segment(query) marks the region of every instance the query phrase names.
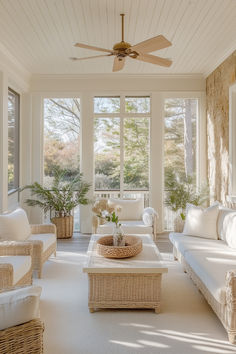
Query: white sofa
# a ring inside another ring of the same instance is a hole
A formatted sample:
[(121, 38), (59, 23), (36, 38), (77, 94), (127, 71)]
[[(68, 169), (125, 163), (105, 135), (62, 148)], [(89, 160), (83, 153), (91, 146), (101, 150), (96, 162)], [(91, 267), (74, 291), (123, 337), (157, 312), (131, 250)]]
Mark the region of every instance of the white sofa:
[(234, 229), (236, 242), (236, 210), (222, 209), (219, 212), (216, 224), (218, 235), (218, 239), (213, 239), (186, 235), (182, 233), (170, 233), (169, 238), (173, 245), (173, 253), (175, 258), (181, 262), (185, 270), (190, 276), (219, 318), (227, 331), (230, 343), (234, 343), (236, 332), (236, 249), (229, 246), (227, 242), (227, 234), (231, 233), (234, 238)]
[[(121, 211), (117, 213), (119, 217), (120, 222), (125, 233), (130, 234), (149, 234), (156, 238), (157, 228), (157, 213), (151, 208), (144, 208), (144, 203), (143, 199), (116, 199), (110, 198), (107, 202), (116, 207), (121, 207)], [(96, 233), (101, 234), (111, 234), (113, 231), (113, 222), (107, 222), (104, 224), (100, 224), (97, 228)]]

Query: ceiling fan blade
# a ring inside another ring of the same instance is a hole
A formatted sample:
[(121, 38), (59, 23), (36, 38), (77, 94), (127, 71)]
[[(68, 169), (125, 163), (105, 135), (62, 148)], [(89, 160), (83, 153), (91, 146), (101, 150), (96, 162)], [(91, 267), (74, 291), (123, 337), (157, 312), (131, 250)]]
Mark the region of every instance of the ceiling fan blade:
[(113, 72), (119, 71), (122, 70), (125, 64), (125, 57), (116, 57), (114, 58), (113, 67)]
[(73, 46), (82, 48), (86, 49), (88, 49), (92, 50), (105, 52), (109, 53), (113, 53), (113, 51), (106, 49), (93, 46), (88, 45), (81, 43), (77, 43)]
[(152, 52), (158, 50), (168, 47), (172, 45), (172, 43), (166, 39), (163, 35), (159, 35), (155, 37), (154, 37), (139, 43), (131, 47), (130, 49), (139, 52), (146, 53)]
[(74, 61), (79, 61), (83, 60), (96, 58), (103, 57), (111, 56), (113, 54), (109, 54), (105, 55), (101, 55), (86, 57), (76, 58), (78, 57), (71, 57), (70, 59)]
[(150, 63), (162, 66), (169, 67), (172, 63), (173, 62), (169, 59), (163, 58), (156, 56), (153, 55), (140, 53), (136, 58), (134, 56), (133, 59), (134, 59), (149, 63)]

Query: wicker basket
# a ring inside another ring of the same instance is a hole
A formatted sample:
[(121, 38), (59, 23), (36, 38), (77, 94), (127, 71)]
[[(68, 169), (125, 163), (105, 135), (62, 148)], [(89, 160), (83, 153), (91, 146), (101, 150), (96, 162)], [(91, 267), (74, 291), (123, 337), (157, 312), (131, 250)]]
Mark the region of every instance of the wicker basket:
[(136, 255), (141, 252), (142, 248), (142, 241), (141, 237), (131, 236), (125, 236), (125, 246), (113, 246), (113, 236), (111, 235), (107, 235), (109, 236), (104, 236), (100, 238), (97, 242), (97, 253), (107, 258), (127, 258), (132, 257)]
[(177, 215), (174, 220), (174, 231), (178, 233), (182, 233), (184, 228), (185, 221), (182, 219), (180, 215)]
[(52, 223), (56, 225), (57, 233), (57, 238), (60, 239), (71, 238), (73, 235), (73, 229), (74, 219), (72, 215), (71, 216), (61, 217), (55, 217), (51, 219)]
[(23, 324), (8, 328), (0, 331), (0, 353), (3, 354), (43, 354), (43, 337), (44, 325), (39, 319), (35, 319)]

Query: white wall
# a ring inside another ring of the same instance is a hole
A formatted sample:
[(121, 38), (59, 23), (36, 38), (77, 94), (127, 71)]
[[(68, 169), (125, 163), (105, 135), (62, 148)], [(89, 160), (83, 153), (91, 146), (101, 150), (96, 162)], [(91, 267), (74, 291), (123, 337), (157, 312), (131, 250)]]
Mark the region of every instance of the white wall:
[[(26, 118), (24, 114), (25, 107), (27, 104), (24, 99), (24, 92), (28, 92), (29, 88), (30, 75), (15, 59), (11, 57), (9, 53), (0, 45), (0, 213), (14, 209), (18, 204), (18, 192), (8, 195), (8, 87), (12, 88), (15, 91), (20, 94), (20, 113), (21, 117), (20, 126), (20, 161), (24, 160), (24, 140), (23, 133), (24, 127), (28, 125), (24, 121)], [(20, 182), (21, 184), (23, 167), (21, 163), (20, 168)]]
[[(81, 129), (82, 136), (81, 157), (81, 168), (86, 180), (93, 183), (93, 112), (92, 99), (94, 95), (98, 95), (127, 94), (140, 94), (151, 95), (152, 99), (151, 126), (151, 177), (150, 196), (151, 204), (158, 212), (160, 216), (159, 221), (159, 232), (163, 231), (163, 103), (164, 98), (170, 94), (178, 96), (191, 96), (200, 98), (201, 123), (199, 127), (200, 136), (201, 156), (199, 160), (199, 168), (201, 172), (201, 178), (206, 178), (206, 158), (205, 149), (206, 143), (205, 116), (204, 112), (205, 108), (205, 79), (196, 75), (171, 76), (121, 75), (111, 74), (113, 75), (81, 75), (75, 76), (57, 75), (33, 76), (31, 82), (31, 97), (30, 99), (32, 107), (32, 148), (31, 181), (37, 181), (42, 182), (43, 172), (43, 162), (42, 158), (43, 148), (43, 130), (42, 101), (44, 97), (81, 97), (81, 116), (82, 120)], [(81, 232), (91, 232), (91, 206), (81, 208)], [(30, 221), (37, 222), (42, 222), (42, 217), (39, 212), (34, 212)]]

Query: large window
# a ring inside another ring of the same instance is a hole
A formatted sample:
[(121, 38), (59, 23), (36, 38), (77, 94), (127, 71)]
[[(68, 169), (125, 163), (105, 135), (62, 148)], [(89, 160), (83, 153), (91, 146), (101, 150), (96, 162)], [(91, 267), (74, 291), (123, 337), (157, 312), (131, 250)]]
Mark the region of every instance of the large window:
[[(165, 187), (167, 187), (170, 178), (176, 178), (181, 181), (185, 179), (189, 175), (191, 178), (192, 182), (196, 184), (197, 170), (196, 155), (197, 151), (196, 142), (196, 130), (198, 115), (198, 99), (190, 98), (167, 98), (164, 103), (164, 169)], [(165, 208), (165, 229), (173, 229), (173, 219), (175, 215), (167, 208)]]
[(95, 130), (94, 154), (95, 160), (95, 191), (115, 191), (119, 192), (121, 196), (131, 191), (149, 191), (149, 178), (150, 134), (150, 97), (140, 97), (123, 96), (119, 97), (94, 97)]
[[(80, 98), (48, 98), (44, 100), (44, 185), (50, 188), (55, 169), (61, 169), (66, 170), (65, 179), (70, 178), (77, 174), (80, 170)], [(79, 206), (74, 211), (74, 227), (75, 231), (79, 231)]]
[(8, 93), (8, 190), (9, 192), (18, 188), (19, 186), (19, 113), (19, 109), (20, 99), (18, 94), (9, 88)]

